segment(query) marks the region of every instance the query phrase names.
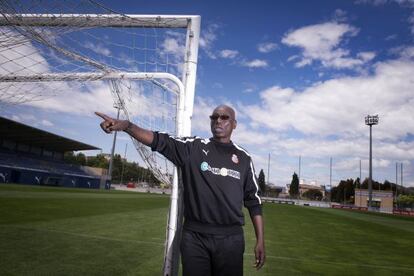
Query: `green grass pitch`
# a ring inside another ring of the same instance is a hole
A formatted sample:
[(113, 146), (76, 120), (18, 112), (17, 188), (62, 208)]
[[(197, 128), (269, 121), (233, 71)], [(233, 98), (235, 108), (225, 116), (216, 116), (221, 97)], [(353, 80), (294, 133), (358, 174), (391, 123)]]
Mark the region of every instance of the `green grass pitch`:
[[(0, 184), (0, 275), (161, 275), (167, 214), (169, 200), (167, 196), (126, 192), (87, 190)], [(264, 204), (266, 248), (267, 258), (264, 268), (257, 273), (252, 267), (253, 259), (254, 235), (250, 220), (246, 219), (245, 234), (246, 238), (245, 267), (245, 275), (414, 275), (414, 218), (398, 217), (388, 215), (360, 213), (339, 210), (272, 204)]]

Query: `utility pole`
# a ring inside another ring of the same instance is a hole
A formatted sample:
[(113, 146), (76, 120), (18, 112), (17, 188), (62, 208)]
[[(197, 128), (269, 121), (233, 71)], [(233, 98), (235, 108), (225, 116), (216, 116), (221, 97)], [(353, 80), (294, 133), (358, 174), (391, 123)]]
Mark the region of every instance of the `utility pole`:
[[(110, 191), (112, 180), (113, 162), (117, 135), (117, 131), (114, 131), (114, 135), (113, 142), (112, 146), (111, 153), (110, 161), (108, 171), (108, 176), (109, 184), (108, 188)], [(119, 120), (120, 112), (120, 110), (123, 106), (123, 102), (119, 101), (119, 102), (114, 104), (114, 108), (118, 109), (117, 110), (117, 120)]]
[(398, 162), (396, 162), (396, 172), (395, 170), (396, 175), (395, 178), (396, 176), (395, 187), (395, 201), (397, 200), (398, 192)]
[(365, 118), (365, 124), (369, 126), (370, 128), (370, 135), (369, 154), (369, 176), (368, 187), (369, 193), (368, 210), (371, 211), (372, 211), (372, 127), (373, 125), (377, 125), (379, 121), (379, 116), (377, 115), (373, 116), (367, 115)]
[(270, 152), (268, 155), (268, 165), (267, 180), (268, 180), (267, 183), (269, 187), (270, 177)]
[(330, 185), (329, 183), (330, 187), (330, 200), (331, 202), (332, 188), (332, 157), (330, 157), (330, 183), (329, 181)]
[(123, 179), (124, 169), (126, 161), (126, 156), (128, 143), (126, 143), (125, 146), (124, 159), (122, 163), (121, 179), (121, 180), (120, 184), (122, 185), (123, 183)]
[(299, 156), (299, 175), (298, 176), (299, 184), (300, 186), (301, 172), (301, 156)]
[(401, 165), (400, 175), (401, 179), (401, 183), (402, 193), (401, 191), (402, 195), (404, 190), (403, 183), (403, 164), (402, 161), (400, 165)]
[(359, 198), (359, 206), (361, 207), (362, 194), (361, 190), (362, 176), (362, 161), (360, 158), (359, 163), (359, 195), (360, 193)]

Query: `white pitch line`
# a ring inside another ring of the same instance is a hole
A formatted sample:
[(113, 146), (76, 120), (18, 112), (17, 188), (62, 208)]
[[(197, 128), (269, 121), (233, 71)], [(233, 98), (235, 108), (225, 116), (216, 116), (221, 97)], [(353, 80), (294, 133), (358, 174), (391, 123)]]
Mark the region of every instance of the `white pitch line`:
[[(293, 261), (317, 262), (323, 264), (343, 265), (344, 266), (356, 266), (374, 268), (388, 269), (405, 270), (414, 270), (414, 267), (396, 266), (373, 265), (367, 264), (353, 263), (339, 262), (321, 261), (317, 259), (311, 259), (297, 258), (278, 256), (266, 255), (266, 258), (275, 259), (279, 259)], [(244, 255), (251, 256), (255, 256), (252, 254), (246, 254)]]
[[(32, 227), (26, 227), (11, 225), (6, 225), (9, 227), (20, 229), (29, 230), (33, 230), (43, 232), (51, 232), (82, 237), (89, 238), (104, 240), (120, 242), (130, 242), (144, 244), (160, 245), (164, 246), (164, 243), (155, 242), (149, 241), (145, 241), (126, 239), (118, 239), (110, 237), (92, 235), (79, 233), (65, 231), (53, 229), (48, 229)], [(5, 225), (0, 226), (4, 228)]]

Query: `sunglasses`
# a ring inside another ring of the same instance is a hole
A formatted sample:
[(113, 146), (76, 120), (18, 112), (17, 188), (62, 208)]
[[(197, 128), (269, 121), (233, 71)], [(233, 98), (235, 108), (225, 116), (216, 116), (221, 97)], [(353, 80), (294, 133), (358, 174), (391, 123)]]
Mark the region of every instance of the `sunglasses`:
[(222, 121), (226, 121), (230, 119), (230, 116), (228, 115), (222, 114), (224, 115), (214, 114), (209, 116), (212, 121), (216, 121), (220, 118)]

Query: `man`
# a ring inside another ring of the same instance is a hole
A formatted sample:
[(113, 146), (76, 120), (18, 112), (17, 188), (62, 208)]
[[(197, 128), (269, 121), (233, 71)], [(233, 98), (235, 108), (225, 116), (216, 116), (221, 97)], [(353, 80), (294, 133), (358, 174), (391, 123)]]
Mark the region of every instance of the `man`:
[(108, 133), (112, 131), (124, 131), (140, 142), (161, 153), (177, 166), (181, 168), (184, 188), (184, 221), (181, 245), (183, 275), (243, 275), (244, 236), (242, 227), (244, 220), (242, 209), (243, 204), (248, 209), (256, 233), (256, 245), (254, 250), (256, 259), (254, 266), (259, 270), (263, 265), (265, 260), (264, 235), (261, 201), (258, 195), (258, 187), (251, 157), (246, 151), (231, 141), (231, 135), (237, 124), (234, 111), (230, 106), (222, 105), (215, 108), (211, 116), (211, 130), (213, 137), (209, 139), (202, 139), (197, 137), (187, 138), (180, 138), (172, 137), (167, 134), (146, 130), (124, 120), (117, 120), (100, 113), (95, 113), (105, 120), (101, 124), (101, 128)]

